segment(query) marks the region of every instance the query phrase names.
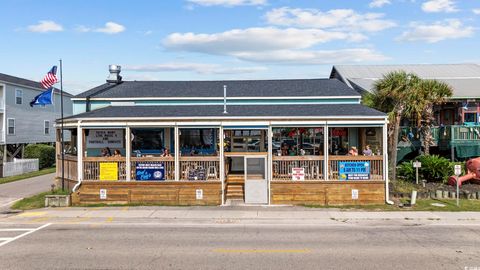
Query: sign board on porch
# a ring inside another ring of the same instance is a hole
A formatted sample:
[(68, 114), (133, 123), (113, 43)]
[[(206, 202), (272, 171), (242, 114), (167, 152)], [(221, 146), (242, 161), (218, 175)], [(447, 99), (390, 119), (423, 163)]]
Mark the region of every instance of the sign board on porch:
[(100, 177), (99, 177), (101, 181), (114, 181), (118, 180), (118, 163), (116, 162), (102, 162), (99, 164), (100, 168)]
[(305, 169), (303, 168), (292, 168), (292, 180), (305, 180)]
[(88, 136), (86, 136), (86, 148), (103, 148), (107, 147), (112, 148), (123, 148), (124, 142), (123, 130), (90, 130)]
[(136, 165), (136, 180), (143, 181), (150, 181), (152, 180), (157, 181), (161, 181), (165, 180), (165, 168), (164, 163), (160, 162), (150, 162), (152, 163), (137, 162)]
[(105, 189), (100, 189), (100, 199), (103, 200), (107, 199), (107, 190)]
[(339, 179), (342, 180), (369, 180), (370, 178), (370, 162), (368, 161), (360, 161), (356, 162), (354, 161), (350, 161), (346, 162), (340, 161), (339, 164)]
[(359, 192), (358, 189), (352, 189), (352, 200), (358, 200), (359, 196)]
[(196, 199), (198, 200), (202, 200), (203, 198), (203, 189), (196, 189)]

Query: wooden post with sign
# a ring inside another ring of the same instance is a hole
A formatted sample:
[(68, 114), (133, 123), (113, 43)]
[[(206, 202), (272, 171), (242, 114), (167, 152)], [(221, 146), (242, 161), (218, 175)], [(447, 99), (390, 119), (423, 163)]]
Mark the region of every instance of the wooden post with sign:
[(419, 175), (419, 168), (421, 168), (421, 162), (417, 161), (415, 161), (414, 163), (413, 161), (413, 166), (416, 170), (416, 182), (417, 186), (419, 183), (419, 179), (418, 181)]
[(456, 178), (456, 193), (457, 207), (459, 207), (459, 176), (461, 173), (461, 165), (455, 165), (454, 168), (454, 170)]

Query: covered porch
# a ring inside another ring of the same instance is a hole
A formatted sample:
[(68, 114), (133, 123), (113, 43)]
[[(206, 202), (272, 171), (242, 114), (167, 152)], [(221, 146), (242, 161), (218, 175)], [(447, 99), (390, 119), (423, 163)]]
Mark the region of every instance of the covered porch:
[[(386, 199), (385, 190), (387, 186), (386, 121), (384, 116), (365, 117), (349, 120), (340, 117), (311, 119), (307, 117), (284, 120), (267, 117), (246, 121), (245, 117), (228, 117), (224, 119), (190, 121), (186, 119), (128, 119), (128, 121), (100, 118), (69, 121), (65, 123), (65, 132), (70, 134), (64, 154), (64, 179), (73, 190), (73, 203), (80, 204), (111, 203), (116, 204), (134, 203), (176, 205), (224, 205), (230, 200), (240, 200), (245, 203), (258, 204), (382, 204)], [(62, 152), (57, 150), (57, 178), (62, 178)], [(59, 138), (56, 145), (60, 148)]]

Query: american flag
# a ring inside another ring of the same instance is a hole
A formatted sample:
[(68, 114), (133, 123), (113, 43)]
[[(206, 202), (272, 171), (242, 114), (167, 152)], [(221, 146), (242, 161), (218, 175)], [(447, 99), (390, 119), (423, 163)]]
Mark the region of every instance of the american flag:
[(53, 66), (52, 68), (45, 76), (41, 81), (42, 86), (46, 89), (47, 89), (53, 86), (58, 80), (57, 75), (56, 77), (57, 66)]

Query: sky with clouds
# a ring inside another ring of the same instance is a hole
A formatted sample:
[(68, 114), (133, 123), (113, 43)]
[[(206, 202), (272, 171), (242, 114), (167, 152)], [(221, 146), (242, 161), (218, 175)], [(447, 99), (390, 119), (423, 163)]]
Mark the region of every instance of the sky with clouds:
[(0, 19), (0, 33), (3, 37), (0, 43), (0, 72), (39, 81), (58, 59), (63, 59), (64, 89), (75, 94), (105, 82), (109, 64), (121, 64), (124, 80), (202, 80), (237, 79), (317, 78), (327, 77), (333, 64), (480, 63), (479, 46), (480, 0), (222, 0), (170, 0), (166, 1), (132, 0), (100, 1), (0, 0), (2, 12)]

